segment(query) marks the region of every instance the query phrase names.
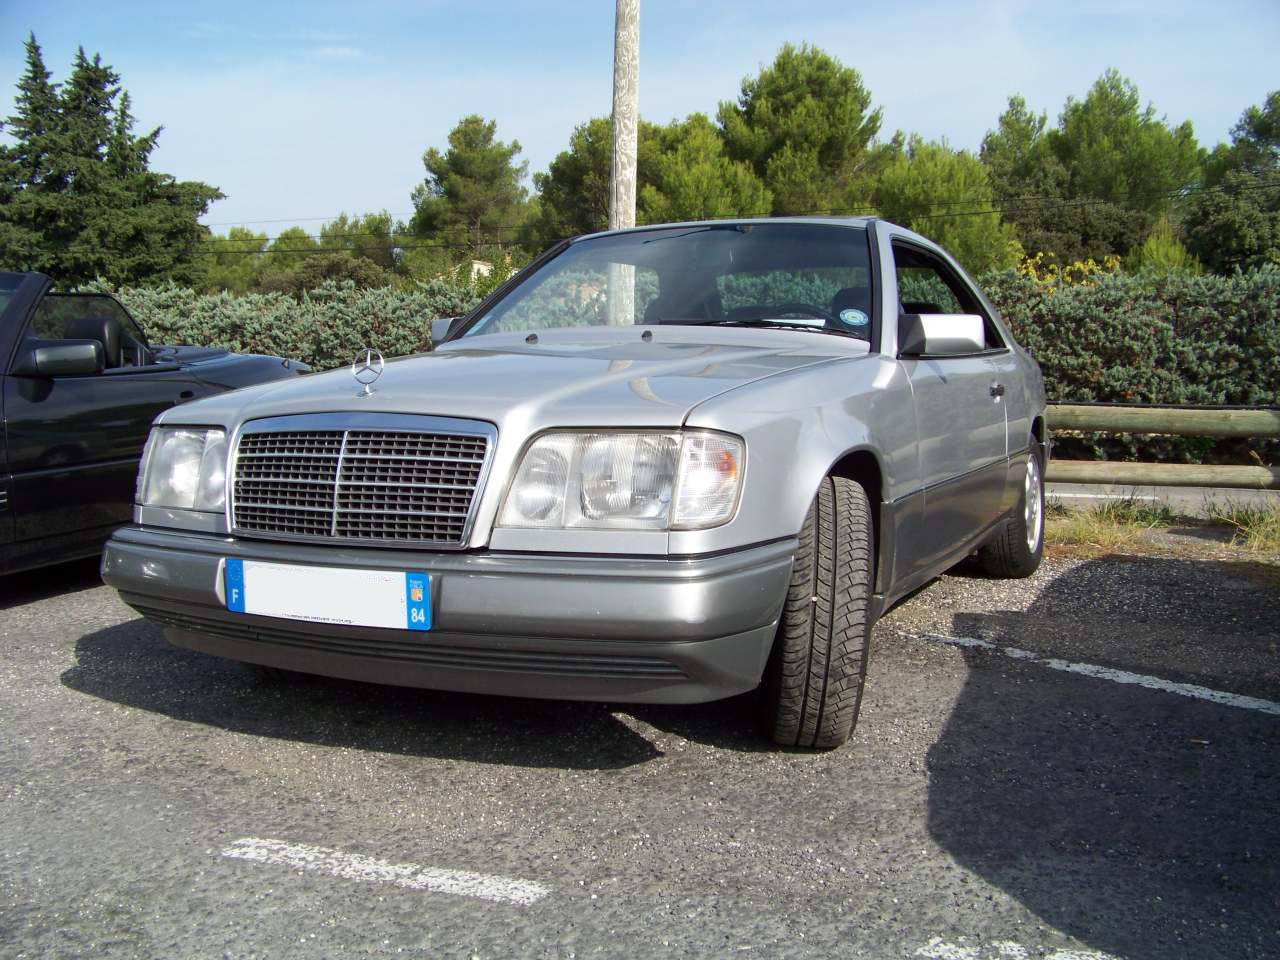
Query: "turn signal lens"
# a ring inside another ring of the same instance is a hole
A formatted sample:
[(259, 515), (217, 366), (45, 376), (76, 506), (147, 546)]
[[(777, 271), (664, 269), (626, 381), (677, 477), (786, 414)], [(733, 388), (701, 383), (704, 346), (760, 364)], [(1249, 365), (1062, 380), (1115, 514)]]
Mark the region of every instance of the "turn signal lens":
[(743, 447), (741, 440), (717, 434), (687, 434), (682, 445), (678, 492), (671, 526), (676, 529), (699, 529), (722, 524), (732, 517), (738, 502)]

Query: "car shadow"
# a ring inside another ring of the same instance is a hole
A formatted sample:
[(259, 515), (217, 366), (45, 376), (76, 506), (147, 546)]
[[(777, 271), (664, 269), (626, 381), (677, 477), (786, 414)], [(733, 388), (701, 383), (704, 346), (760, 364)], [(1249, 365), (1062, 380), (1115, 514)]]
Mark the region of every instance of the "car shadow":
[(76, 592), (103, 586), (99, 571), (100, 559), (95, 556), (4, 576), (0, 576), (0, 610), (5, 610), (31, 603), (60, 594)]
[(379, 753), (467, 760), (481, 763), (591, 770), (621, 769), (662, 756), (655, 745), (600, 704), (479, 696), (387, 686), (292, 673), (277, 681), (262, 681), (233, 661), (171, 646), (156, 625), (139, 618), (85, 635), (76, 642), (76, 663), (60, 676), (64, 686), (92, 696), (185, 721), (234, 732), (324, 746), (350, 748)]
[(818, 758), (822, 754), (809, 750), (780, 746), (760, 732), (758, 714), (758, 693), (752, 692), (726, 699), (706, 703), (682, 705), (644, 704), (626, 704), (621, 707), (628, 714), (658, 729), (688, 741), (728, 751), (747, 753), (789, 753)]
[[(1132, 959), (1274, 957), (1280, 884), (1280, 717), (1051, 669), (981, 649), (964, 649), (968, 678), (941, 735), (927, 755), (929, 833), (959, 864), (1019, 901), (1050, 925), (1102, 952)], [(954, 614), (949, 632), (1072, 662), (1087, 661), (1232, 692), (1266, 696), (1280, 687), (1275, 651), (1280, 617), (1280, 593), (1229, 563), (1103, 557), (1063, 569), (1026, 611)]]

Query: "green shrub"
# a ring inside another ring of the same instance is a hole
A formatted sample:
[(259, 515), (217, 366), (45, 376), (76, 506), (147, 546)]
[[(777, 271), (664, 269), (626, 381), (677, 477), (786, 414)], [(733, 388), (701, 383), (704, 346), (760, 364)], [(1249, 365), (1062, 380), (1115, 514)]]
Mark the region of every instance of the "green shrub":
[[(1269, 266), (1229, 277), (1143, 271), (1139, 274), (1101, 271), (1089, 274), (1084, 283), (1048, 282), (1011, 269), (984, 275), (981, 285), (1043, 369), (1050, 401), (1269, 406), (1280, 403), (1280, 268)], [(409, 289), (357, 289), (352, 282), (328, 282), (295, 298), (282, 293), (201, 295), (175, 285), (117, 291), (154, 342), (225, 346), (234, 350), (296, 357), (322, 370), (348, 363), (363, 345), (373, 345), (389, 356), (429, 350), (431, 319), (464, 313), (480, 300), (484, 285), (435, 279)], [(1280, 451), (1277, 441), (1218, 441), (1194, 438), (1089, 435), (1057, 438), (1062, 457), (1252, 463), (1254, 454), (1272, 462)], [(546, 308), (566, 322), (583, 322), (582, 312), (598, 309), (581, 282)], [(655, 292), (642, 275), (637, 296), (637, 313)]]
[(237, 351), (286, 356), (303, 360), (321, 370), (348, 364), (363, 346), (372, 345), (389, 357), (430, 350), (430, 323), (434, 318), (464, 314), (481, 299), (474, 286), (435, 280), (417, 284), (415, 290), (399, 291), (389, 288), (359, 289), (352, 281), (326, 283), (296, 298), (280, 292), (234, 296), (225, 293), (204, 295), (173, 284), (150, 288), (126, 288), (115, 292), (143, 326), (151, 342), (222, 346)]
[[(987, 275), (979, 281), (1011, 326), (1018, 341), (1036, 357), (1044, 373), (1050, 401), (1269, 406), (1280, 402), (1280, 269), (1268, 267), (1229, 277), (1213, 276), (1105, 273), (1082, 285), (1049, 285), (1012, 270)], [(1275, 441), (1216, 441), (1202, 438), (1088, 436), (1056, 440), (1063, 457), (1222, 462), (1250, 460), (1249, 450), (1269, 460), (1280, 448)]]

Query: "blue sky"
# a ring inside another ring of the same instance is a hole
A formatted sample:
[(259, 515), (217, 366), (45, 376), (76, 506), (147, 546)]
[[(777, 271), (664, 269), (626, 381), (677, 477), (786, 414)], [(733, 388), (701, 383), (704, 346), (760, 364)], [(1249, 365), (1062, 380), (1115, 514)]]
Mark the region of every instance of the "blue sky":
[[(142, 127), (165, 125), (152, 168), (217, 185), (228, 195), (205, 219), (221, 233), (229, 223), (247, 223), (272, 234), (290, 223), (317, 223), (342, 211), (409, 213), (409, 192), (422, 177), (421, 152), (444, 141), (456, 119), (473, 111), (497, 120), (500, 138), (520, 141), (532, 172), (546, 167), (576, 124), (611, 107), (612, 1), (453, 3), (429, 0), (152, 2), (0, 1), (0, 109), (7, 116), (23, 65), (21, 39), (33, 29), (57, 80), (64, 78), (77, 44), (99, 53), (121, 73)], [(1101, 70), (1113, 65), (1138, 84), (1143, 97), (1174, 122), (1190, 119), (1202, 144), (1222, 140), (1243, 109), (1279, 86), (1280, 4), (1267, 2), (994, 2), (835, 2), (728, 0), (641, 0), (641, 113), (660, 122), (700, 110), (713, 115), (718, 101), (736, 96), (741, 79), (769, 61), (783, 41), (815, 43), (860, 71), (884, 113), (884, 132), (901, 129), (975, 149), (1015, 91), (1055, 118), (1068, 95), (1082, 96)]]

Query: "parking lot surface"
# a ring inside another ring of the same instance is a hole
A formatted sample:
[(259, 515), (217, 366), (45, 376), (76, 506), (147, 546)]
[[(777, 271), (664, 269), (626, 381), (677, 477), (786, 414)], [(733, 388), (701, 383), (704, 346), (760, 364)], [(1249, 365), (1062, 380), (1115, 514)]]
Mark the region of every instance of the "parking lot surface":
[(1259, 958), (1280, 956), (1280, 601), (1274, 569), (1242, 561), (1114, 557), (1049, 560), (1032, 580), (1004, 584), (959, 572), (901, 603), (876, 626), (868, 690), (855, 740), (830, 754), (780, 751), (752, 732), (749, 698), (695, 707), (626, 707), (463, 696), (302, 677), (282, 684), (261, 683), (234, 664), (174, 648), (99, 583), (92, 563), (62, 567), (0, 581), (0, 774), (0, 955), (7, 957), (787, 957), (1104, 960), (1108, 958)]

